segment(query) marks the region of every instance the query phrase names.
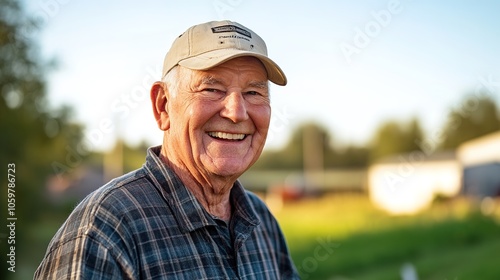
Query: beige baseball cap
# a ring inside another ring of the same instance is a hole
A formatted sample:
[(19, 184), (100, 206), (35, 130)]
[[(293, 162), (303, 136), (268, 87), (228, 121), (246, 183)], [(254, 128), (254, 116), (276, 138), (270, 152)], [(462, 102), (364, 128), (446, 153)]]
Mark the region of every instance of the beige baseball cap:
[(230, 21), (213, 21), (190, 27), (188, 30), (175, 39), (165, 58), (163, 67), (162, 78), (175, 66), (178, 65), (195, 70), (205, 70), (216, 66), (236, 57), (247, 56), (252, 56), (258, 58), (266, 68), (269, 80), (278, 85), (286, 85), (287, 81), (285, 74), (277, 64), (267, 56), (267, 48), (263, 39), (251, 30), (238, 23)]

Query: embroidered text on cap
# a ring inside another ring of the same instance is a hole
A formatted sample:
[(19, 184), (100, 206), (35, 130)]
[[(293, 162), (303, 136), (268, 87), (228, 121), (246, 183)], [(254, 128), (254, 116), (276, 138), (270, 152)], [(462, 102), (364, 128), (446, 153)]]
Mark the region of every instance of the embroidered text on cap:
[(247, 37), (252, 38), (251, 33), (248, 31), (240, 27), (233, 25), (222, 25), (224, 26), (213, 27), (211, 28), (213, 33), (235, 32), (236, 32)]

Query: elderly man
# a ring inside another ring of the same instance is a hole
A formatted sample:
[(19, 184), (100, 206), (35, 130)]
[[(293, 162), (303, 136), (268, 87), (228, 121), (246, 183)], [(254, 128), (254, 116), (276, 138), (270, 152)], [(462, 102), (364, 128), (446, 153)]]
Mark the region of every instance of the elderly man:
[(154, 115), (158, 126), (164, 133), (163, 145), (149, 149), (144, 167), (114, 180), (94, 192), (79, 204), (52, 240), (46, 254), (35, 275), (35, 279), (295, 279), (299, 276), (290, 258), (284, 237), (275, 219), (261, 200), (243, 187), (236, 179), (260, 157), (267, 134), (271, 115), (268, 81), (281, 85), (286, 85), (286, 77), (277, 64), (267, 57), (265, 42), (251, 30), (235, 22), (223, 21), (205, 23), (191, 27), (175, 40), (165, 59), (162, 81), (154, 83), (151, 90), (151, 98)]

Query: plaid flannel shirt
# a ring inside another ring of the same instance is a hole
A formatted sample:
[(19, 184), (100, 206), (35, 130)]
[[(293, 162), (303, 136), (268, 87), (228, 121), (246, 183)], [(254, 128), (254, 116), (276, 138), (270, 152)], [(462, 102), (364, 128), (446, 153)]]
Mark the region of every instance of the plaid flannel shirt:
[(228, 224), (209, 214), (185, 187), (174, 173), (158, 157), (160, 147), (149, 148), (145, 165), (139, 169), (114, 180), (90, 194), (77, 206), (56, 234), (50, 243), (45, 256), (35, 274), (35, 279), (298, 279), (298, 275), (290, 257), (284, 237), (275, 219), (261, 200), (236, 182), (231, 192), (231, 202), (233, 206), (232, 218)]

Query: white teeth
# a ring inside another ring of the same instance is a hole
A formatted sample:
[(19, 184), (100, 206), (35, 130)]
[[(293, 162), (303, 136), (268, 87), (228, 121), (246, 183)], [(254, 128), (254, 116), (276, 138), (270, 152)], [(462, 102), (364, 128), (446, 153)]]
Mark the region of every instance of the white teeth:
[(245, 134), (235, 134), (220, 132), (209, 132), (208, 135), (210, 135), (212, 137), (229, 140), (243, 140), (245, 136)]

